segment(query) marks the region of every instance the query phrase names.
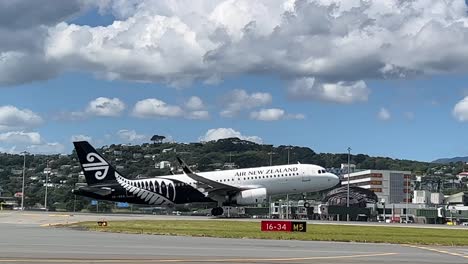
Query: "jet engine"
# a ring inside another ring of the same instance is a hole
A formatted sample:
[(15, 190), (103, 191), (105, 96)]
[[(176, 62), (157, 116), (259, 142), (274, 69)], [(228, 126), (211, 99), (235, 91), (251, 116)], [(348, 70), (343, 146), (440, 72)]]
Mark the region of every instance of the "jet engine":
[(235, 197), (235, 200), (238, 205), (251, 205), (256, 204), (263, 203), (264, 200), (266, 200), (267, 194), (266, 188), (255, 188), (257, 189), (252, 189), (239, 192)]

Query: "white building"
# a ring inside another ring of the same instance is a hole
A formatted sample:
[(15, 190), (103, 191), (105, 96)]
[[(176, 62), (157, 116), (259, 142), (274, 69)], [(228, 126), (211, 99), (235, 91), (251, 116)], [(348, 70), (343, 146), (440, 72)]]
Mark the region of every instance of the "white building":
[(348, 164), (346, 163), (342, 163), (341, 166), (341, 171), (342, 173), (346, 173), (351, 172), (351, 173), (356, 171), (356, 165), (354, 164), (350, 164), (348, 169)]
[(414, 193), (414, 198), (412, 202), (415, 204), (429, 204), (431, 200), (431, 194), (429, 191), (425, 190), (415, 190)]
[(468, 178), (468, 172), (462, 172), (457, 175), (457, 179), (461, 181), (462, 180), (465, 178)]
[[(405, 201), (411, 202), (411, 198), (409, 194), (411, 193), (411, 171), (377, 170), (365, 170), (359, 172), (351, 173), (349, 177), (350, 181), (349, 182), (350, 186), (354, 186), (374, 191), (380, 200), (384, 199), (387, 204), (400, 203), (407, 202)], [(344, 174), (341, 184), (345, 186), (348, 184), (348, 174)]]
[(158, 164), (156, 165), (159, 165), (159, 169), (163, 169), (168, 168), (172, 165), (171, 164), (169, 161), (162, 161)]

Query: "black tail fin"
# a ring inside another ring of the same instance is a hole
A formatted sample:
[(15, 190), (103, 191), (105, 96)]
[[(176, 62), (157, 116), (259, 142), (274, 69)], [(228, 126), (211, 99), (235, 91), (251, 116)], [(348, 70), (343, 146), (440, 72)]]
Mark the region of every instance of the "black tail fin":
[(113, 183), (117, 181), (115, 175), (116, 171), (95, 149), (86, 141), (80, 141), (78, 142), (73, 142), (80, 163), (85, 176), (86, 181), (88, 185), (95, 185), (100, 184)]

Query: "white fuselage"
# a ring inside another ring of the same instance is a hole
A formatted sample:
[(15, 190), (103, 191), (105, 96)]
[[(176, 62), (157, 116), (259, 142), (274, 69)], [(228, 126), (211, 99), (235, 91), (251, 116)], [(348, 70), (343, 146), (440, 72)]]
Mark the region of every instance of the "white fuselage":
[[(266, 188), (268, 195), (288, 194), (308, 192), (316, 192), (336, 186), (339, 182), (339, 178), (334, 174), (326, 172), (324, 168), (316, 165), (304, 164), (292, 164), (288, 165), (261, 167), (243, 169), (202, 172), (196, 173), (199, 175), (211, 180), (219, 182), (228, 185), (245, 188)], [(179, 175), (161, 176), (162, 178), (178, 180), (192, 186), (196, 186), (196, 182), (191, 178), (184, 174), (177, 174)]]

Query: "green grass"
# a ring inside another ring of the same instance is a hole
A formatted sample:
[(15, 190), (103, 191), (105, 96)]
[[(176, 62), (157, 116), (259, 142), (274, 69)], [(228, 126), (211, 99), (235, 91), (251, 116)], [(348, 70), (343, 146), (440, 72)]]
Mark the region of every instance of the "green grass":
[(276, 239), (295, 240), (361, 242), (411, 244), (459, 246), (468, 246), (468, 230), (452, 229), (438, 229), (394, 227), (362, 226), (338, 225), (321, 225), (308, 224), (306, 233), (266, 232), (260, 232), (260, 222), (220, 221), (185, 221), (179, 220), (169, 221), (156, 220), (152, 221), (116, 221), (108, 222), (108, 227), (99, 227), (96, 222), (84, 222), (67, 225), (69, 227), (95, 231), (127, 233), (142, 234), (167, 235), (193, 236), (200, 237), (241, 238)]

